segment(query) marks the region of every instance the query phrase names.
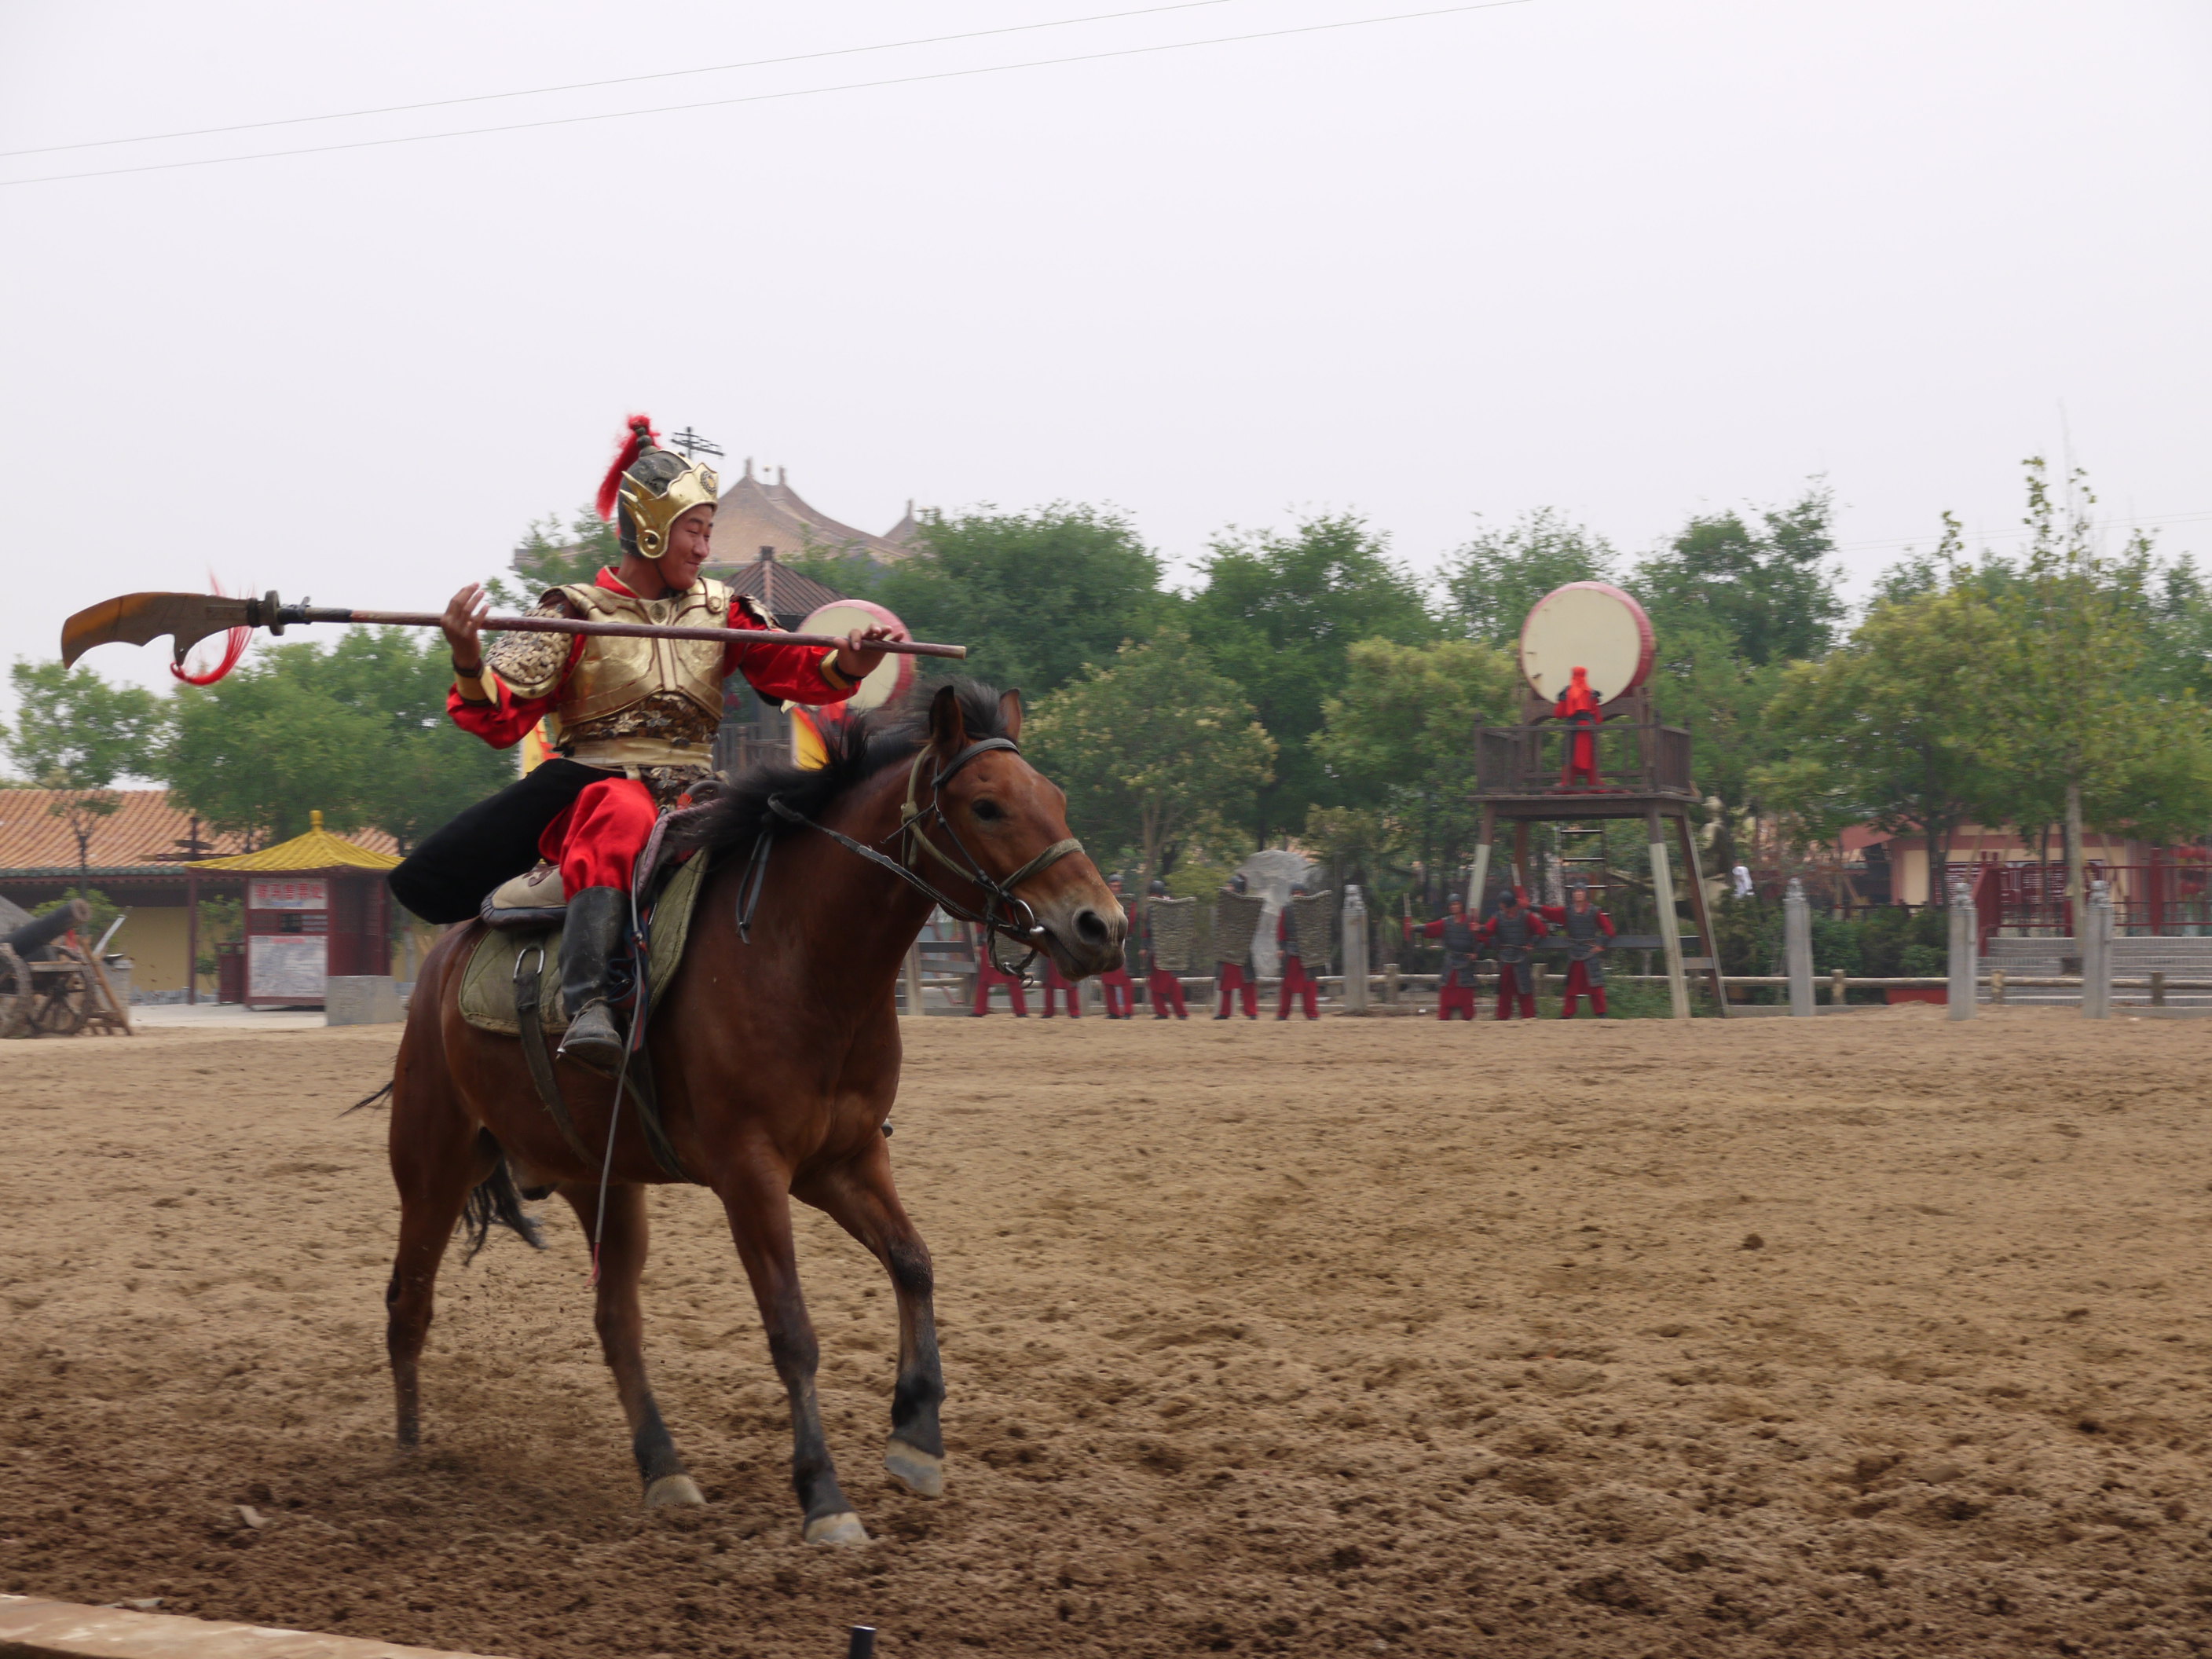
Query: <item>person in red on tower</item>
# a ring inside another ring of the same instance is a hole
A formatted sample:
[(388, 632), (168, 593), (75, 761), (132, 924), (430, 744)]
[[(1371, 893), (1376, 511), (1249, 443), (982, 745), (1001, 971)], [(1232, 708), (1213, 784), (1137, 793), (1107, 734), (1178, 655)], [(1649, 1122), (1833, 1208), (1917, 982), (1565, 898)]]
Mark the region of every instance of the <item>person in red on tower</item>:
[(1577, 665), (1571, 671), (1570, 686), (1559, 700), (1553, 711), (1554, 717), (1568, 727), (1565, 763), (1561, 781), (1564, 786), (1584, 785), (1596, 787), (1600, 781), (1595, 764), (1595, 733), (1601, 719), (1600, 702), (1589, 683), (1586, 668)]
[(1501, 894), (1496, 911), (1481, 930), (1484, 939), (1493, 946), (1499, 963), (1499, 987), (1496, 1018), (1501, 1022), (1513, 1018), (1516, 1000), (1521, 1018), (1532, 1020), (1536, 1017), (1532, 963), (1532, 946), (1547, 933), (1543, 919), (1528, 905), (1519, 887), (1509, 887)]
[[(1115, 968), (1097, 976), (1105, 1006), (1105, 1017), (1109, 1019), (1129, 1019), (1133, 1011), (1133, 982), (1127, 967), (1129, 952), (1125, 952), (1123, 958)], [(1123, 893), (1124, 876), (1117, 872), (1109, 877), (1108, 886), (1119, 902)]]
[[(1302, 1004), (1305, 1018), (1317, 1019), (1317, 983), (1305, 970), (1301, 944), (1297, 936), (1293, 909), (1287, 903), (1279, 915), (1277, 934), (1281, 963), (1281, 975), (1278, 1020), (1288, 1019), (1295, 1000)], [(1291, 887), (1292, 900), (1305, 896), (1308, 890), (1302, 883)]]
[(1540, 915), (1560, 927), (1568, 941), (1570, 964), (1565, 984), (1560, 1018), (1574, 1018), (1580, 995), (1588, 994), (1596, 1017), (1606, 1018), (1607, 1011), (1603, 954), (1616, 932), (1608, 915), (1595, 905), (1587, 885), (1578, 881), (1571, 887), (1567, 905), (1542, 907)]
[(560, 868), (568, 905), (562, 944), (562, 999), (571, 1017), (562, 1055), (612, 1072), (623, 1045), (609, 1003), (622, 954), (632, 871), (662, 809), (683, 801), (692, 786), (708, 777), (726, 678), (739, 673), (766, 699), (816, 704), (842, 702), (881, 660), (890, 629), (854, 629), (840, 647), (745, 643), (744, 635), (774, 626), (752, 600), (698, 573), (708, 558), (719, 482), (712, 470), (657, 445), (649, 419), (639, 416), (602, 483), (596, 504), (602, 517), (616, 521), (623, 556), (617, 568), (544, 592), (532, 615), (729, 629), (729, 642), (508, 632), (484, 648), (481, 627), (489, 607), (482, 586), (471, 584), (455, 595), (441, 618), (456, 676), (447, 705), (454, 723), (496, 748), (510, 748), (544, 719), (558, 756), (434, 832), (387, 878), (396, 897), (425, 920), (451, 922), (474, 917), (483, 896), (541, 858)]
[(1456, 1012), (1471, 1024), (1478, 1018), (1475, 1002), (1476, 959), (1481, 933), (1468, 917), (1460, 894), (1449, 894), (1446, 916), (1420, 925), (1413, 924), (1408, 916), (1402, 924), (1407, 940), (1418, 935), (1443, 940), (1445, 952), (1445, 970), (1439, 982), (1438, 1020), (1446, 1022)]

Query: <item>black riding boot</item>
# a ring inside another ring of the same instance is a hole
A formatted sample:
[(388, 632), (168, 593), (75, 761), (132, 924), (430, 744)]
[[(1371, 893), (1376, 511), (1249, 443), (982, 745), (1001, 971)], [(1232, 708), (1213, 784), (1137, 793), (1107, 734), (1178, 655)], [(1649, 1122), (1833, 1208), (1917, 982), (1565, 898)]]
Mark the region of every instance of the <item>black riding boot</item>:
[(629, 908), (628, 896), (622, 889), (601, 886), (585, 890), (568, 900), (561, 949), (562, 997), (570, 1021), (557, 1056), (612, 1075), (621, 1064), (625, 1039), (609, 1005), (613, 971), (620, 958)]

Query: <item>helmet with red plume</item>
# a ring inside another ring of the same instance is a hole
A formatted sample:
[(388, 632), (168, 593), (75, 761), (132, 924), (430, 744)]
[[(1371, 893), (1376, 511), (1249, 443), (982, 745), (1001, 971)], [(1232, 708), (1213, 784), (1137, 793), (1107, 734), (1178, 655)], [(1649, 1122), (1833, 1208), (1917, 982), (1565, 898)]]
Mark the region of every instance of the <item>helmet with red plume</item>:
[(626, 438), (600, 484), (595, 504), (601, 517), (616, 520), (623, 550), (657, 560), (665, 553), (675, 521), (696, 507), (714, 506), (720, 488), (717, 475), (710, 469), (658, 445), (650, 418), (641, 414), (629, 417)]

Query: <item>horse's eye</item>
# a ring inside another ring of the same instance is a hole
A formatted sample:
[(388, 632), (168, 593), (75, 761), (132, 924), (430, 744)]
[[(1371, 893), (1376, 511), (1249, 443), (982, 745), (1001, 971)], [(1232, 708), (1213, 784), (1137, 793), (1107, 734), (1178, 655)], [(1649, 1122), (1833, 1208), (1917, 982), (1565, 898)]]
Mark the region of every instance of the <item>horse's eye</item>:
[(971, 809), (975, 817), (981, 821), (990, 822), (1000, 819), (1004, 815), (1001, 809), (994, 801), (986, 799), (976, 801)]

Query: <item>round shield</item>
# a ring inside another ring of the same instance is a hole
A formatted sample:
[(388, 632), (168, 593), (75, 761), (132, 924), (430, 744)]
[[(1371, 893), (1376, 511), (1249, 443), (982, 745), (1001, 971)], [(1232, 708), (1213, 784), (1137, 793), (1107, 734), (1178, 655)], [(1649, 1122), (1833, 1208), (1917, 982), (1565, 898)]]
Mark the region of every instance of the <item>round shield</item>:
[[(818, 607), (803, 620), (798, 631), (843, 635), (854, 629), (884, 625), (904, 630), (903, 622), (887, 608), (864, 599), (842, 599)], [(915, 678), (917, 659), (907, 654), (887, 655), (863, 680), (843, 707), (854, 713), (890, 703), (905, 694)]]
[(1556, 701), (1568, 689), (1575, 666), (1585, 668), (1590, 687), (1601, 702), (1612, 701), (1640, 686), (1649, 676), (1656, 654), (1655, 635), (1647, 614), (1628, 593), (1604, 581), (1577, 581), (1553, 591), (1531, 609), (1520, 635), (1518, 663), (1529, 686), (1547, 701)]

